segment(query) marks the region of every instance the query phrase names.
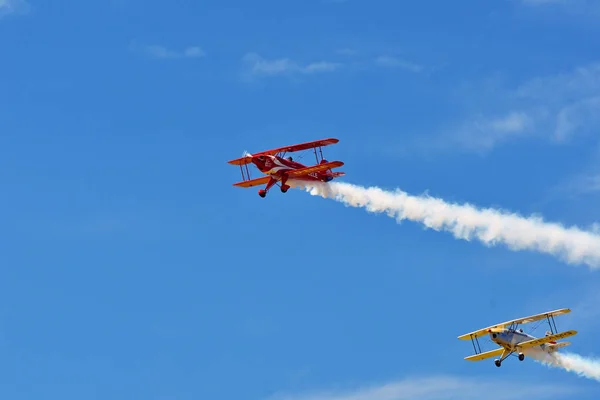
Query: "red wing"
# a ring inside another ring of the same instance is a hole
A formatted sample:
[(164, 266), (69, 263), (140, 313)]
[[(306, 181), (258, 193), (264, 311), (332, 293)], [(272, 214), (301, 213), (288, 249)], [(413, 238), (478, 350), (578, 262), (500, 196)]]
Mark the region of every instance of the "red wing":
[(326, 163), (299, 169), (293, 170), (286, 174), (290, 177), (295, 177), (309, 174), (310, 173), (318, 172), (328, 170), (328, 169), (340, 167), (344, 165), (344, 163), (340, 161), (334, 161)]
[(318, 147), (322, 147), (338, 143), (340, 140), (333, 138), (327, 138), (329, 139), (318, 140), (290, 146), (284, 147), (276, 150), (274, 154), (280, 152), (292, 152), (305, 150)]
[[(282, 152), (293, 152), (305, 150), (318, 147), (323, 147), (328, 145), (335, 144), (340, 140), (333, 138), (326, 139), (308, 142), (274, 149), (260, 152), (253, 154), (254, 155), (273, 155)], [(244, 165), (250, 162), (251, 158), (250, 156), (244, 157), (228, 161), (229, 164), (238, 165)]]
[(236, 165), (245, 165), (251, 162), (252, 157), (250, 156), (247, 156), (228, 161), (229, 164)]
[(233, 184), (233, 186), (242, 187), (246, 188), (265, 184), (269, 182), (270, 178), (269, 176), (264, 176), (266, 177), (257, 178), (250, 180), (243, 181)]

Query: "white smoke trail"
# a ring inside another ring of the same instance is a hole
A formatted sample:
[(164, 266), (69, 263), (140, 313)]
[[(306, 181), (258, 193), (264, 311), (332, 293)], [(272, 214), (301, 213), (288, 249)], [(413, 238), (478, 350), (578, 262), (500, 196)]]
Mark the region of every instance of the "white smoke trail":
[(327, 183), (295, 181), (288, 181), (289, 185), (305, 189), (311, 194), (327, 198), (332, 198), (349, 206), (365, 208), (368, 212), (385, 213), (399, 222), (405, 219), (422, 223), (427, 227), (436, 230), (444, 230), (450, 232), (457, 238), (469, 241), (475, 237), (488, 246), (503, 243), (512, 250), (532, 250), (553, 255), (568, 263), (585, 263), (592, 269), (600, 268), (600, 235), (574, 227), (565, 227), (559, 224), (545, 222), (539, 217), (524, 217), (514, 213), (508, 213), (489, 208), (479, 209), (469, 204), (449, 204), (440, 199), (427, 196), (412, 196), (400, 190), (392, 192), (375, 187), (366, 188), (346, 183), (334, 182)]
[(587, 358), (573, 353), (562, 353), (556, 352), (551, 354), (541, 351), (530, 351), (525, 354), (546, 366), (557, 368), (561, 368), (567, 371), (576, 373), (580, 376), (598, 381), (600, 381), (600, 359)]

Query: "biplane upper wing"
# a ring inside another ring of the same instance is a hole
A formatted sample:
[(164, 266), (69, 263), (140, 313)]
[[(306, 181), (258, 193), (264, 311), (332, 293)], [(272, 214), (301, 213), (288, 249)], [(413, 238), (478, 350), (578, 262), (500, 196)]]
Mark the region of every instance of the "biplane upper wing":
[(479, 361), (490, 358), (494, 357), (498, 357), (502, 355), (504, 351), (504, 348), (498, 348), (500, 349), (493, 350), (472, 355), (464, 358), (465, 360), (470, 361)]
[(463, 340), (469, 340), (485, 335), (494, 330), (498, 329), (502, 329), (509, 325), (516, 324), (521, 324), (528, 323), (556, 316), (565, 314), (570, 312), (572, 310), (565, 308), (534, 315), (522, 318), (512, 320), (508, 321), (488, 327), (472, 332), (459, 336), (458, 339)]
[(329, 162), (308, 167), (296, 169), (291, 171), (287, 172), (288, 177), (292, 178), (309, 174), (310, 173), (314, 173), (340, 167), (344, 165), (344, 163), (340, 161), (332, 161), (334, 162)]
[(229, 164), (236, 165), (245, 165), (250, 163), (252, 159), (252, 156), (248, 155), (243, 157), (228, 161)]
[(519, 343), (517, 346), (522, 349), (526, 349), (532, 347), (551, 342), (575, 335), (578, 331), (572, 330), (567, 331), (551, 335), (540, 338), (527, 341)]
[(501, 330), (503, 326), (503, 324), (498, 324), (500, 325), (496, 325), (484, 328), (458, 336), (458, 339), (463, 340), (472, 340), (488, 334), (489, 333), (495, 330)]
[[(260, 152), (253, 154), (253, 156), (264, 155), (272, 155), (283, 152), (293, 152), (305, 150), (318, 147), (322, 147), (338, 143), (340, 139), (332, 138), (329, 138), (320, 140), (282, 147), (265, 151)], [(228, 161), (229, 164), (236, 165), (244, 165), (250, 162), (252, 156), (248, 155), (240, 158)]]
[(240, 182), (234, 183), (233, 186), (247, 188), (255, 186), (262, 185), (268, 183), (271, 178), (269, 177), (271, 176), (266, 176), (262, 177), (249, 180), (245, 180)]

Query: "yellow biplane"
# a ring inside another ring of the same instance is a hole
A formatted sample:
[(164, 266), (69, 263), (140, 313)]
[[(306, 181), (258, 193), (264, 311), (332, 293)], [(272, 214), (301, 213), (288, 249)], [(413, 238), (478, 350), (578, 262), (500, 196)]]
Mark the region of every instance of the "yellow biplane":
[[(524, 351), (532, 350), (543, 351), (550, 354), (570, 344), (569, 342), (555, 342), (558, 340), (575, 335), (577, 331), (571, 330), (563, 332), (557, 333), (554, 317), (568, 313), (572, 310), (566, 308), (538, 314), (505, 322), (459, 336), (458, 339), (472, 341), (475, 354), (464, 358), (465, 360), (472, 361), (479, 361), (493, 357), (500, 357), (494, 360), (496, 366), (500, 367), (504, 359), (516, 352), (520, 361), (523, 361), (525, 357)], [(538, 338), (523, 332), (523, 329), (518, 329), (518, 325), (541, 320), (547, 319), (551, 331), (547, 331), (545, 337)], [(482, 353), (478, 338), (489, 334), (491, 340), (501, 348)]]

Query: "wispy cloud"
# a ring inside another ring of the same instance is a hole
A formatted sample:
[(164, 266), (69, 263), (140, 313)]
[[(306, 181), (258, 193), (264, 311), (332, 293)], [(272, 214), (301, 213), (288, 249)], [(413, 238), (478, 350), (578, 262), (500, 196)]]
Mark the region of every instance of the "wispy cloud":
[(130, 46), (133, 51), (140, 52), (153, 58), (162, 59), (174, 59), (197, 58), (205, 57), (206, 53), (199, 46), (190, 46), (181, 50), (177, 50), (171, 49), (162, 45), (141, 45), (134, 41), (133, 41)]
[(268, 59), (258, 54), (250, 52), (246, 54), (242, 57), (242, 61), (246, 67), (246, 71), (253, 76), (284, 76), (291, 77), (305, 75), (313, 75), (321, 73), (329, 73), (338, 71), (343, 68), (347, 70), (358, 71), (371, 70), (375, 68), (397, 69), (414, 73), (419, 73), (424, 71), (424, 67), (418, 64), (397, 56), (385, 55), (373, 57), (362, 57), (358, 55), (356, 51), (350, 48), (343, 48), (335, 50), (334, 54), (338, 56), (339, 61), (329, 60), (314, 60), (302, 63), (286, 57)]
[(29, 12), (31, 8), (30, 4), (25, 0), (0, 0), (0, 18), (1, 18), (10, 14), (23, 14)]
[(380, 56), (375, 59), (375, 63), (380, 66), (392, 68), (399, 68), (407, 70), (414, 72), (419, 72), (423, 71), (423, 67), (415, 63), (410, 62), (400, 58), (391, 56)]
[(583, 194), (596, 192), (600, 192), (600, 172), (595, 173), (589, 173), (581, 175), (575, 178), (572, 183), (576, 192), (580, 194)]
[(563, 4), (567, 3), (572, 0), (521, 0), (522, 3), (528, 5), (539, 5), (558, 4)]
[(580, 17), (589, 17), (596, 18), (600, 16), (600, 3), (596, 0), (518, 0), (521, 5), (531, 8), (544, 9), (551, 8), (551, 7), (560, 12), (564, 15), (568, 15)]
[[(583, 196), (597, 196), (600, 192), (600, 145), (591, 156), (591, 162), (587, 162), (581, 171), (577, 172), (572, 175), (565, 178), (561, 178), (557, 184), (548, 189), (547, 193), (542, 196), (544, 202), (548, 202), (560, 198), (562, 199), (567, 198), (573, 200), (579, 199)], [(595, 229), (599, 227), (593, 225), (592, 228)], [(590, 218), (594, 218), (592, 215)]]
[[(456, 399), (467, 400), (477, 400), (483, 397), (489, 400), (522, 400), (534, 398), (539, 400), (544, 399), (560, 399), (571, 398), (577, 393), (581, 393), (581, 389), (546, 382), (537, 384), (527, 381), (516, 382), (512, 380), (508, 381), (475, 379), (452, 376), (436, 376), (432, 377), (406, 379), (389, 383), (343, 391), (324, 391), (301, 394), (275, 394), (267, 400), (452, 400)], [(502, 390), (510, 387), (518, 387), (518, 390)]]
[(257, 75), (269, 76), (299, 74), (311, 74), (329, 72), (335, 71), (341, 67), (341, 63), (330, 62), (322, 60), (301, 64), (288, 58), (270, 59), (266, 59), (255, 53), (248, 53), (243, 56), (242, 60), (249, 68), (251, 73)]
[[(600, 63), (592, 63), (561, 74), (535, 77), (514, 88), (496, 88), (491, 95), (487, 95), (480, 101), (491, 108), (506, 109), (492, 115), (479, 113), (467, 117), (447, 134), (438, 137), (438, 148), (446, 148), (451, 142), (471, 151), (486, 152), (498, 145), (520, 138), (536, 137), (557, 143), (568, 143), (577, 136), (592, 132), (600, 127), (600, 67)], [(478, 98), (482, 95), (478, 93), (474, 96)]]
[(600, 122), (599, 112), (600, 108), (600, 63), (594, 63), (584, 66), (578, 67), (569, 72), (555, 75), (535, 78), (521, 86), (514, 92), (515, 100), (525, 102), (525, 106), (531, 113), (533, 109), (543, 110), (538, 115), (537, 120), (546, 131), (550, 138), (558, 142), (562, 142), (567, 140), (577, 133), (586, 133)]
[(463, 126), (457, 130), (456, 136), (453, 136), (453, 140), (458, 143), (464, 148), (476, 151), (488, 151), (500, 143), (519, 137), (532, 134), (535, 127), (535, 118), (530, 114), (520, 111), (512, 111), (505, 115), (492, 117), (486, 116), (479, 116), (465, 122)]

